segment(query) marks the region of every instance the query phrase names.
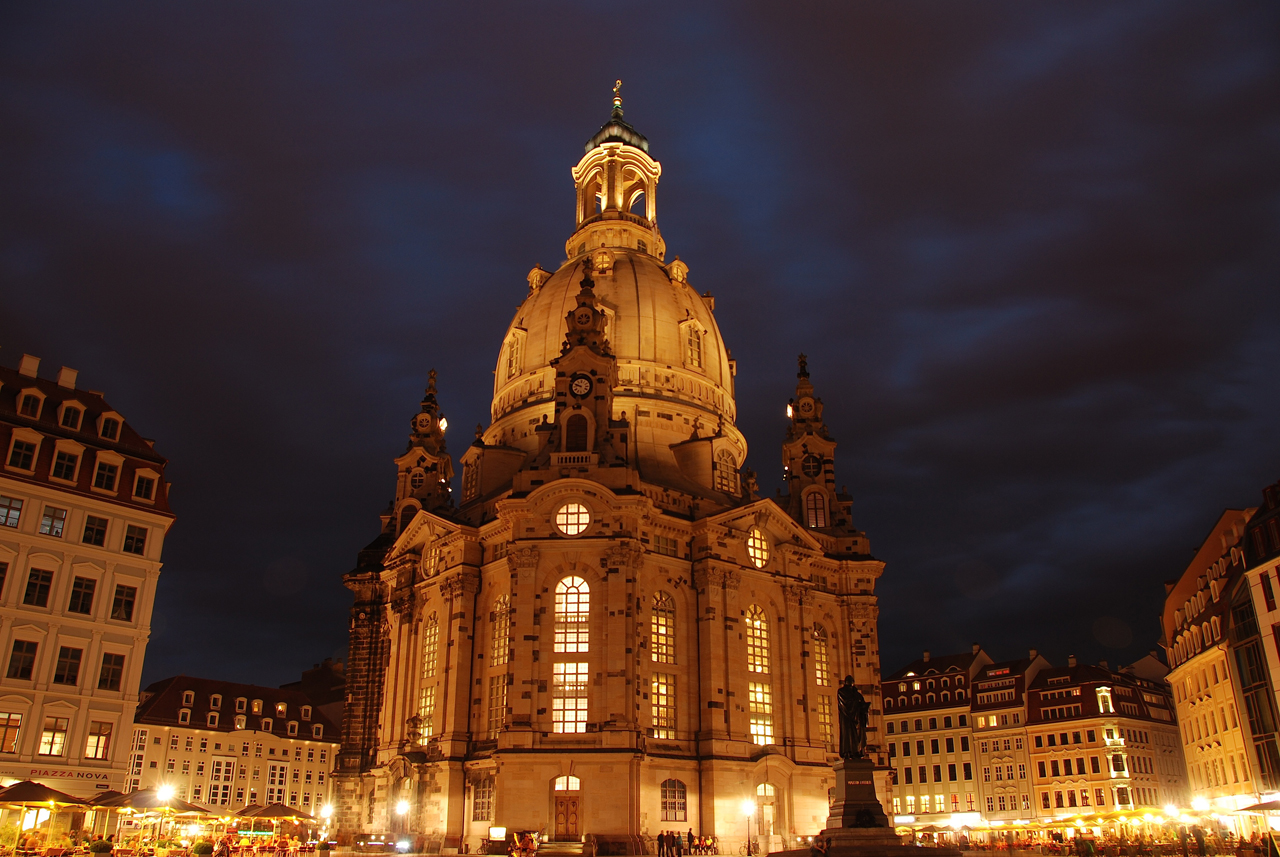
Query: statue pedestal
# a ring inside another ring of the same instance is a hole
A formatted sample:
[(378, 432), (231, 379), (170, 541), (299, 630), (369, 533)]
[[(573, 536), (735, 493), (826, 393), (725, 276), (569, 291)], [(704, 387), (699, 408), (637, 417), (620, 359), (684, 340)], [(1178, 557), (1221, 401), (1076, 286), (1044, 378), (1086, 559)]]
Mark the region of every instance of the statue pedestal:
[(878, 845), (899, 845), (900, 841), (884, 811), (876, 793), (873, 773), (875, 765), (868, 759), (842, 760), (834, 765), (835, 783), (832, 806), (823, 835), (831, 838), (833, 851), (843, 844)]

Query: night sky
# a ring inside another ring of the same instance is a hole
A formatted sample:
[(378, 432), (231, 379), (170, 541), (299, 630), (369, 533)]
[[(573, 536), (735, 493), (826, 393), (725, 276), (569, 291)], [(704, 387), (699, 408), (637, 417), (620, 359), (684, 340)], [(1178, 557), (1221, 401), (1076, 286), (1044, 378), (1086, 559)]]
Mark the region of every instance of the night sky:
[(348, 596), (339, 579), (375, 534), (429, 369), (436, 368), (455, 459), (487, 416), (497, 350), (535, 262), (554, 271), (573, 226), (572, 166), (609, 112), (612, 81), (623, 78), (626, 118), (648, 137), (663, 171), (657, 207), (669, 255), (683, 258), (694, 286), (717, 296), (717, 319), (738, 363), (739, 417), (766, 495), (780, 485), (780, 448), (798, 352), (805, 351), (837, 449), (837, 478), (854, 496), (855, 521), (888, 566), (880, 584), (882, 663), (887, 674), (920, 653), (964, 651), (976, 640), (999, 660), (1026, 652), (1127, 662), (1155, 647), (1164, 581), (1179, 574), (1224, 507), (1254, 506), (1280, 472), (1280, 6), (1275, 3), (1072, 3), (491, 4), (377, 3), (4, 3), (0, 19), (0, 363), (15, 367), (23, 351), (43, 357), (42, 375), (72, 365), (167, 456), (177, 522), (168, 539), (144, 681), (179, 673), (278, 685), (326, 656), (345, 657)]

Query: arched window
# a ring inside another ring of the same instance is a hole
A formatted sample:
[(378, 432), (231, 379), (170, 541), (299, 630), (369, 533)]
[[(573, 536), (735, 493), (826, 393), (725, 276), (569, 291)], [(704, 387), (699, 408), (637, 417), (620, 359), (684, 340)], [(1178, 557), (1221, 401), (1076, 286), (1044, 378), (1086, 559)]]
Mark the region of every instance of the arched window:
[(514, 336), (508, 341), (507, 349), (506, 378), (510, 379), (516, 376), (520, 371), (520, 341), (518, 337)]
[(758, 568), (763, 568), (769, 559), (769, 544), (763, 532), (757, 528), (752, 528), (747, 537), (746, 544), (748, 555), (754, 565)]
[(491, 621), (490, 666), (508, 664), (510, 655), (510, 636), (511, 632), (510, 597), (504, 595), (495, 600), (492, 610)]
[(434, 677), (437, 671), (439, 627), (437, 614), (433, 612), (424, 620), (421, 631), (422, 637), (422, 663), (421, 674), (423, 679)]
[(556, 778), (554, 782), (554, 791), (580, 791), (580, 778), (570, 775), (564, 775)]
[(687, 792), (685, 784), (681, 781), (676, 779), (666, 779), (661, 784), (661, 821), (683, 822), (687, 821)]
[(650, 643), (652, 660), (657, 663), (672, 664), (676, 663), (675, 634), (675, 621), (676, 615), (674, 602), (671, 596), (664, 592), (658, 592), (653, 598), (651, 625), (651, 639)]
[(716, 490), (727, 493), (736, 494), (738, 490), (738, 475), (736, 462), (731, 452), (723, 449), (717, 456), (715, 464), (714, 484)]
[(768, 623), (764, 611), (757, 605), (753, 604), (747, 609), (746, 620), (747, 663), (749, 672), (760, 673), (770, 673), (770, 667), (768, 645)]
[(555, 592), (555, 614), (554, 651), (558, 653), (584, 653), (589, 651), (589, 587), (585, 580), (576, 576), (564, 577), (557, 585)]
[(822, 625), (814, 624), (812, 640), (813, 648), (814, 679), (819, 687), (827, 687), (830, 683), (828, 635)]
[(808, 528), (827, 528), (827, 512), (826, 497), (819, 491), (815, 490), (805, 495), (805, 517)]
[(688, 323), (686, 327), (686, 364), (693, 368), (701, 368), (703, 364), (703, 339), (701, 330), (694, 323)]
[(573, 414), (565, 421), (565, 439), (563, 451), (568, 452), (586, 452), (588, 447), (588, 422), (585, 416), (578, 414)]

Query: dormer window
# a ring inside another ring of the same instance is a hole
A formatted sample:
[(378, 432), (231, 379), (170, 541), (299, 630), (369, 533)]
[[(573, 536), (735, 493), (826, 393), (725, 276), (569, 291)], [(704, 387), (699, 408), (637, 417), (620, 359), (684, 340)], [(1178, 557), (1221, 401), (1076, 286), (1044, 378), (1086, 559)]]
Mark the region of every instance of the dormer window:
[(15, 469), (27, 471), (33, 471), (39, 441), (24, 440), (15, 438), (12, 443), (8, 460), (8, 466)]
[(291, 737), (298, 735), (298, 721), (288, 721), (287, 726), (287, 735)]
[(235, 712), (242, 713), (246, 711), (247, 703), (246, 698), (237, 698), (235, 701)]
[(302, 706), (300, 709), (300, 716), (302, 720), (307, 721), (311, 720), (311, 714), (312, 710), (311, 706)]
[(159, 474), (149, 469), (140, 469), (136, 472), (133, 490), (133, 499), (146, 502), (154, 502)]
[(103, 460), (104, 456), (100, 453), (93, 481), (93, 488), (105, 492), (115, 492), (120, 469), (120, 460)]
[(215, 711), (207, 712), (207, 726), (211, 728), (217, 728), (219, 721), (219, 713)]
[(278, 702), (275, 707), (276, 711), (276, 716), (282, 718), (286, 717), (287, 711), (287, 704), (283, 702)]
[(114, 416), (103, 415), (100, 420), (99, 434), (102, 438), (110, 440), (117, 440), (120, 434), (121, 422), (119, 418)]
[(245, 715), (236, 715), (234, 719), (234, 725), (237, 730), (241, 730), (246, 728), (246, 719)]
[(261, 699), (253, 699), (251, 705), (251, 713), (257, 715), (262, 713), (262, 708), (263, 704)]
[(323, 736), (323, 728), (322, 724), (317, 723), (312, 725), (312, 734), (313, 738), (317, 739), (321, 739)]
[(62, 415), (60, 421), (61, 426), (73, 430), (78, 430), (82, 415), (82, 410), (76, 406), (64, 404), (62, 410)]
[(190, 709), (184, 708), (179, 710), (178, 721), (180, 725), (188, 725), (190, 722)]
[(217, 710), (221, 708), (222, 698), (220, 694), (212, 694), (210, 698), (210, 708)]
[(182, 698), (182, 702), (183, 706), (190, 706), (194, 704), (194, 691), (183, 691)]
[(262, 718), (261, 723), (261, 731), (267, 732), (271, 732), (273, 727), (273, 722), (271, 718)]
[(38, 419), (42, 402), (42, 397), (35, 393), (24, 393), (21, 397), (21, 401), (19, 411), (22, 416)]

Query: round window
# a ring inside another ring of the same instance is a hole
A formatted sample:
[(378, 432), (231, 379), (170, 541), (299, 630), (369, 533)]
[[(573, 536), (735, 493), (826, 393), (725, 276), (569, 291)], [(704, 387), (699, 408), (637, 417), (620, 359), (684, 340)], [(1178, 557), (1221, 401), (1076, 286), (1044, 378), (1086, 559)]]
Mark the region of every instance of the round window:
[(747, 537), (747, 549), (750, 559), (757, 568), (763, 568), (769, 557), (769, 546), (765, 535), (757, 528), (752, 528)]
[(425, 481), (425, 474), (421, 471), (416, 471), (411, 474), (410, 482), (412, 490), (419, 490), (423, 485)]
[(811, 454), (806, 454), (802, 460), (802, 472), (804, 476), (811, 478), (817, 477), (821, 473), (822, 467), (821, 459), (817, 455)]
[(556, 527), (566, 536), (576, 536), (585, 531), (590, 522), (590, 513), (584, 505), (572, 501), (559, 508), (555, 516)]

